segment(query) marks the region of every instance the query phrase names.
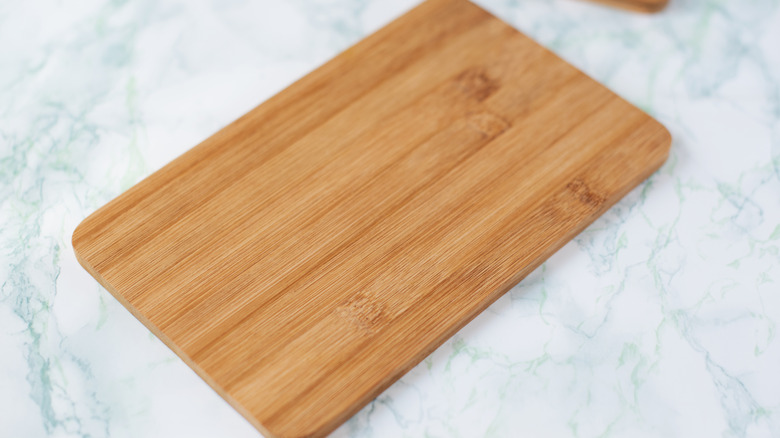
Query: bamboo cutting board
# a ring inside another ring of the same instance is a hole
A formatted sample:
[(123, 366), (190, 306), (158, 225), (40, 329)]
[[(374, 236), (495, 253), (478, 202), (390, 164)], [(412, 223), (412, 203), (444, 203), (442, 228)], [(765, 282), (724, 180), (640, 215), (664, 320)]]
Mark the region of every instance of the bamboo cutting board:
[(650, 13), (660, 11), (667, 5), (669, 0), (592, 0), (594, 1), (613, 6), (636, 11)]
[(465, 0), (430, 0), (345, 52), (209, 138), (89, 216), (74, 232), (73, 247), (82, 266), (265, 435), (284, 437), (322, 436), (341, 424), (546, 259), (662, 164), (671, 144), (668, 132), (657, 122), (493, 16)]

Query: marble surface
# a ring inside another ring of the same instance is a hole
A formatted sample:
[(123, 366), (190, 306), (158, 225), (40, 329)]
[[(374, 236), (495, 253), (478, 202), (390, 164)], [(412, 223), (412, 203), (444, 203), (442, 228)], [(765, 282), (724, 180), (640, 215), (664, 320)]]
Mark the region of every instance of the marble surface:
[[(663, 168), (417, 367), (334, 433), (336, 437), (697, 436), (780, 436), (780, 0), (676, 0), (659, 16), (635, 15), (572, 0), (480, 0), (483, 5), (663, 122), (674, 135), (671, 157)], [(0, 413), (0, 437), (259, 437), (258, 433), (92, 279), (75, 261), (70, 242), (71, 231), (85, 215), (302, 75), (409, 8), (414, 0), (175, 1), (44, 2), (0, 2)]]

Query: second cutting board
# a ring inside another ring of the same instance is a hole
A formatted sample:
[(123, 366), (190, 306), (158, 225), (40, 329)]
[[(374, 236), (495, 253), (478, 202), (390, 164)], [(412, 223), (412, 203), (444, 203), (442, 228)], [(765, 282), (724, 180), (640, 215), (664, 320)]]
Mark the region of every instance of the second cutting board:
[(670, 0), (591, 0), (601, 3), (625, 9), (648, 13), (657, 12), (665, 8)]
[(124, 305), (265, 435), (284, 437), (321, 436), (338, 426), (494, 301), (661, 165), (667, 154), (670, 134), (657, 122), (498, 19), (466, 0), (430, 0), (345, 52), (198, 145), (91, 215), (74, 232), (73, 245), (80, 263)]

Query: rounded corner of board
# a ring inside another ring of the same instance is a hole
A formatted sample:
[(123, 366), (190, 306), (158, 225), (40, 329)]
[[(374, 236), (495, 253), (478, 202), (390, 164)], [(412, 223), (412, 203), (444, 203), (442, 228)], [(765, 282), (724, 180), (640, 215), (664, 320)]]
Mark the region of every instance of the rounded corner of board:
[(667, 160), (670, 153), (673, 140), (672, 135), (668, 128), (661, 123), (654, 119), (660, 132), (660, 139), (658, 143), (658, 149), (662, 152), (663, 156), (661, 163), (665, 162)]
[(79, 256), (79, 249), (82, 239), (84, 235), (84, 231), (85, 223), (86, 219), (83, 219), (74, 229), (71, 238), (71, 244), (75, 253)]
[(74, 229), (71, 238), (71, 245), (76, 258), (79, 264), (89, 273), (99, 281), (101, 280), (89, 260), (88, 251), (84, 248), (87, 244), (89, 232), (90, 232), (88, 223), (95, 213), (93, 213), (79, 223)]

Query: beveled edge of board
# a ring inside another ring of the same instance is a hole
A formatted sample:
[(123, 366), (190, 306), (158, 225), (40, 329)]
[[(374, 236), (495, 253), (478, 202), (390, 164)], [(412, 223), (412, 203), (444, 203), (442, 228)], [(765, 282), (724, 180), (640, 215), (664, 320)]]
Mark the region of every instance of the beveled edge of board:
[[(410, 360), (408, 365), (399, 376), (390, 378), (371, 393), (366, 395), (366, 399), (319, 429), (300, 435), (286, 435), (275, 433), (264, 426), (252, 413), (248, 411), (215, 381), (154, 324), (127, 301), (123, 295), (116, 289), (83, 257), (79, 248), (83, 225), (110, 208), (115, 202), (129, 191), (145, 183), (150, 177), (167, 171), (175, 163), (186, 159), (191, 152), (203, 143), (202, 141), (136, 183), (129, 189), (122, 192), (82, 220), (74, 229), (71, 241), (76, 258), (80, 265), (91, 275), (138, 320), (176, 354), (201, 378), (251, 424), (266, 437), (287, 438), (317, 436), (323, 436), (331, 432), (361, 409), (434, 351), (519, 282), (526, 275), (520, 275), (517, 282), (512, 282), (484, 301), (475, 312), (443, 332), (439, 338), (421, 350), (419, 354)], [(646, 112), (649, 123), (654, 123), (664, 134), (665, 140), (657, 146), (664, 151), (663, 158), (648, 165), (644, 173), (634, 182), (627, 184), (624, 191), (615, 194), (611, 202), (605, 202), (600, 209), (589, 218), (584, 220), (560, 241), (548, 248), (544, 255), (529, 265), (526, 273), (530, 273), (608, 210), (621, 199), (659, 169), (667, 160), (672, 145), (672, 136), (666, 127)], [(395, 21), (401, 19), (421, 4), (417, 4), (399, 15), (380, 28), (356, 42), (353, 46), (372, 36)], [(298, 80), (314, 73), (337, 57), (348, 51), (351, 46), (318, 66), (312, 69)], [(598, 86), (615, 95), (619, 99), (626, 101), (611, 90), (576, 67), (572, 66)], [(244, 117), (243, 115), (207, 137), (207, 139), (230, 127)], [(616, 5), (627, 6), (622, 0), (593, 0), (598, 2)], [(660, 0), (660, 7), (641, 9), (647, 13), (662, 9), (669, 0)], [(502, 21), (522, 35), (528, 36), (489, 11), (476, 5), (498, 20)], [(560, 62), (569, 63), (533, 39), (531, 41), (554, 55)], [(268, 99), (261, 102), (249, 112), (273, 98), (297, 82), (295, 81)], [(637, 106), (629, 102), (632, 107)]]
[[(210, 387), (255, 428), (262, 433), (264, 437), (277, 438), (283, 438), (271, 432), (216, 382), (197, 363), (193, 361), (169, 338), (154, 324), (126, 300), (124, 296), (120, 293), (93, 268), (91, 264), (82, 257), (76, 248), (75, 229), (72, 241), (73, 248), (77, 260), (81, 266), (140, 322), (168, 347)], [(80, 222), (76, 229), (82, 224)]]

